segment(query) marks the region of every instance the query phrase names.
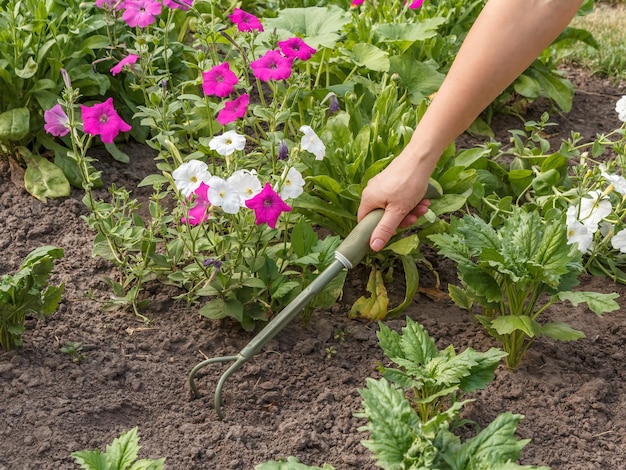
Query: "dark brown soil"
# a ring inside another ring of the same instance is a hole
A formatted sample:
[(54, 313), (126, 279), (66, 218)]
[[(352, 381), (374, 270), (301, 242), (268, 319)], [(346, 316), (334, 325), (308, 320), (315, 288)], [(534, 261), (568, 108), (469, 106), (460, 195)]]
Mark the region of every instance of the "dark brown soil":
[[(26, 254), (38, 246), (50, 244), (62, 247), (66, 255), (55, 267), (53, 282), (66, 282), (66, 292), (58, 312), (44, 321), (29, 320), (21, 349), (0, 354), (0, 470), (78, 468), (69, 454), (75, 450), (104, 448), (123, 431), (139, 426), (141, 457), (165, 457), (168, 469), (252, 469), (259, 463), (292, 455), (310, 465), (331, 464), (339, 470), (375, 468), (370, 454), (359, 442), (367, 436), (357, 430), (365, 422), (352, 416), (361, 405), (358, 389), (364, 387), (366, 377), (377, 377), (376, 364), (384, 358), (376, 340), (377, 324), (347, 319), (351, 301), (364, 293), (363, 275), (358, 269), (350, 276), (343, 300), (328, 311), (315, 311), (308, 326), (295, 319), (253, 359), (225, 383), (224, 394), (225, 421), (218, 420), (212, 404), (215, 385), (224, 368), (212, 365), (197, 374), (202, 398), (192, 399), (187, 379), (191, 368), (206, 357), (236, 354), (253, 336), (231, 322), (202, 319), (195, 309), (171, 301), (166, 289), (154, 287), (148, 314), (154, 321), (145, 325), (131, 313), (102, 309), (111, 292), (99, 278), (110, 273), (108, 264), (91, 256), (92, 236), (79, 216), (86, 213), (78, 190), (69, 198), (41, 204), (11, 183), (7, 165), (0, 165), (0, 274), (15, 272)], [(572, 343), (536, 342), (517, 374), (498, 368), (495, 381), (466, 409), (465, 416), (484, 426), (505, 410), (525, 415), (517, 435), (532, 440), (523, 453), (522, 464), (546, 465), (561, 470), (626, 469), (626, 314), (623, 309), (599, 318), (585, 308), (568, 305), (551, 308), (546, 317), (565, 321), (585, 332), (588, 338)], [(553, 114), (558, 140), (574, 129), (587, 138), (619, 126), (613, 105), (626, 90), (585, 74), (569, 72), (577, 88), (573, 110), (567, 115)], [(486, 349), (496, 344), (444, 295), (440, 301), (419, 294), (405, 313), (425, 326), (441, 347)], [(113, 182), (133, 190), (144, 175), (155, 172), (151, 152), (134, 145), (129, 166), (101, 157), (107, 185)], [(583, 289), (621, 293), (620, 305), (626, 306), (626, 287), (598, 278), (586, 277)], [(86, 359), (76, 365), (59, 349), (69, 341), (82, 342)], [(452, 264), (430, 255), (445, 285), (456, 280)], [(508, 129), (522, 127), (519, 119), (503, 116), (493, 122), (500, 138), (506, 138)], [(528, 118), (537, 118), (547, 105), (539, 102), (528, 109)], [(432, 287), (432, 277), (423, 275), (422, 287)], [(404, 319), (389, 321), (391, 328), (402, 328)], [(465, 146), (473, 141), (464, 135), (458, 142)], [(343, 343), (335, 337), (338, 331), (345, 333)], [(326, 357), (331, 346), (337, 354)]]

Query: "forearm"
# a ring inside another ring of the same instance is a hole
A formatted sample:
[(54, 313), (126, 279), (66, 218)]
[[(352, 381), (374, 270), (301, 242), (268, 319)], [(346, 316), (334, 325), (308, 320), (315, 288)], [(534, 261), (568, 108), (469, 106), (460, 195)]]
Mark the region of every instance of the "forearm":
[(449, 143), (462, 133), (485, 108), (530, 65), (533, 61), (560, 33), (569, 23), (582, 3), (582, 0), (489, 0), (465, 40), (445, 80), (418, 126), (411, 142), (405, 151), (414, 158), (421, 160), (420, 168), (426, 171), (432, 171), (439, 157)]

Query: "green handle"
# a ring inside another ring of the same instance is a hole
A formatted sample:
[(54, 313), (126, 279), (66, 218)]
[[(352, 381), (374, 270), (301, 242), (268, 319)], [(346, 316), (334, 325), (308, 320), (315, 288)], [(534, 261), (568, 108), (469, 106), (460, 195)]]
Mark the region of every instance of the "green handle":
[[(347, 268), (351, 268), (357, 265), (367, 253), (369, 249), (369, 242), (373, 231), (383, 217), (384, 213), (384, 209), (376, 209), (364, 217), (354, 228), (336, 250), (335, 257)], [(441, 197), (441, 192), (434, 184), (429, 183), (424, 199), (433, 199)]]

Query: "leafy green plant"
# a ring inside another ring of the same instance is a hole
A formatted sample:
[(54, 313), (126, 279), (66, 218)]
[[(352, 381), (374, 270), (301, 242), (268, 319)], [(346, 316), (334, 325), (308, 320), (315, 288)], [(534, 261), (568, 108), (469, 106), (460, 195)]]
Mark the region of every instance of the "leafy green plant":
[(0, 278), (0, 346), (5, 350), (12, 350), (18, 347), (22, 342), (22, 336), (25, 330), (24, 323), (27, 316), (33, 316), (38, 319), (42, 319), (55, 312), (61, 300), (64, 289), (64, 283), (54, 287), (48, 283), (51, 272), (54, 267), (54, 261), (63, 257), (64, 253), (62, 249), (51, 246), (42, 246), (30, 252), (24, 260), (18, 272), (12, 275), (5, 275)]
[(162, 470), (164, 466), (165, 458), (155, 460), (151, 459), (137, 459), (140, 447), (139, 443), (138, 428), (136, 427), (129, 431), (124, 432), (109, 445), (107, 445), (105, 452), (100, 452), (98, 449), (77, 451), (71, 454), (77, 464), (84, 470)]
[(91, 62), (99, 49), (106, 45), (98, 32), (103, 25), (102, 18), (93, 7), (87, 7), (74, 0), (68, 0), (63, 2), (27, 0), (3, 0), (0, 4), (0, 158), (11, 161), (13, 172), (24, 173), (25, 188), (34, 196), (41, 200), (69, 195), (70, 183), (80, 186), (80, 181), (75, 180), (76, 168), (63, 152), (58, 152), (53, 163), (40, 154), (46, 147), (53, 150), (57, 147), (44, 132), (43, 110), (51, 108), (56, 102), (64, 83), (61, 71), (63, 67), (72, 71), (73, 76), (80, 82), (85, 94), (91, 96), (105, 93), (110, 82), (103, 76), (95, 73), (92, 69)]
[(86, 355), (83, 351), (82, 343), (68, 340), (64, 346), (60, 348), (61, 352), (68, 355), (72, 363), (79, 363), (86, 359)]
[[(469, 391), (484, 387), (493, 379), (493, 371), (503, 353), (495, 349), (482, 353), (472, 351), (455, 354), (451, 346), (438, 353), (432, 339), (420, 324), (408, 320), (402, 336), (381, 325), (379, 341), (387, 356), (402, 367), (405, 371), (385, 370), (387, 378), (367, 379), (366, 388), (360, 390), (363, 409), (355, 415), (368, 420), (359, 430), (369, 432), (369, 439), (362, 442), (374, 455), (378, 466), (385, 469), (471, 470), (476, 469), (547, 469), (547, 467), (521, 466), (515, 463), (529, 440), (518, 440), (514, 435), (522, 415), (505, 412), (473, 437), (463, 442), (451, 430), (460, 424), (459, 413), (463, 406), (471, 400), (457, 401), (455, 396), (462, 390)], [(428, 414), (423, 414), (421, 406), (433, 399), (450, 403), (447, 407), (431, 407)], [(416, 403), (408, 398), (405, 390), (415, 386), (426, 399)]]
[(486, 329), (489, 334), (501, 342), (507, 354), (506, 363), (511, 370), (517, 368), (527, 349), (538, 337), (543, 336), (562, 341), (570, 341), (585, 337), (583, 333), (562, 322), (537, 322), (538, 316), (554, 303), (563, 300), (568, 300), (575, 305), (585, 302), (596, 315), (620, 308), (614, 300), (619, 294), (603, 294), (573, 290), (583, 269), (581, 252), (568, 244), (566, 226), (560, 211), (551, 211), (548, 217), (542, 218), (538, 211), (528, 211), (513, 205), (511, 215), (506, 218), (502, 227), (496, 229), (476, 215), (467, 215), (461, 219), (452, 218), (449, 232), (429, 236), (440, 253), (456, 262), (461, 287), (449, 284), (450, 297), (458, 306), (472, 313), (474, 305), (479, 307), (483, 313), (474, 315)]
[(468, 348), (457, 354), (451, 344), (440, 352), (436, 347), (434, 339), (429, 336), (423, 326), (407, 317), (406, 324), (401, 334), (392, 330), (381, 322), (377, 334), (379, 344), (386, 356), (400, 368), (379, 367), (385, 379), (406, 390), (411, 390), (412, 394), (410, 401), (423, 422), (428, 421), (444, 411), (448, 407), (458, 401), (463, 395), (486, 387), (494, 378), (493, 373), (506, 353), (494, 347), (483, 353)]

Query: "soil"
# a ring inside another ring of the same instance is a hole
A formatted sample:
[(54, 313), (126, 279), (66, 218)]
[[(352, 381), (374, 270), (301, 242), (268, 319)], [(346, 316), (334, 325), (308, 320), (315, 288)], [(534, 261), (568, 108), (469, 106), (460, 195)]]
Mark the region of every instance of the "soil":
[[(142, 458), (165, 458), (168, 469), (252, 469), (260, 463), (293, 455), (308, 465), (332, 464), (338, 470), (375, 468), (371, 455), (359, 442), (368, 436), (357, 429), (365, 422), (352, 415), (362, 407), (358, 389), (364, 387), (366, 378), (378, 376), (376, 365), (384, 359), (376, 339), (377, 324), (347, 319), (351, 303), (365, 292), (364, 271), (357, 269), (350, 273), (342, 300), (329, 310), (314, 312), (308, 324), (295, 319), (254, 358), (226, 382), (223, 392), (225, 420), (219, 420), (213, 407), (213, 392), (224, 367), (215, 364), (202, 370), (196, 379), (203, 397), (193, 400), (188, 383), (189, 370), (206, 357), (236, 354), (255, 336), (229, 321), (211, 321), (199, 316), (196, 308), (172, 301), (169, 290), (156, 286), (150, 289), (149, 325), (128, 312), (102, 308), (111, 293), (101, 278), (112, 273), (109, 264), (90, 255), (93, 236), (79, 216), (86, 213), (78, 190), (68, 198), (41, 203), (11, 183), (8, 167), (0, 165), (0, 274), (16, 272), (26, 254), (40, 245), (55, 245), (65, 249), (65, 257), (56, 264), (52, 283), (66, 282), (65, 296), (57, 312), (44, 321), (28, 320), (23, 345), (16, 351), (0, 353), (0, 470), (79, 468), (69, 454), (76, 450), (104, 448), (122, 432), (138, 426)], [(464, 416), (484, 427), (503, 411), (525, 414), (517, 432), (520, 439), (530, 439), (519, 463), (550, 466), (554, 470), (626, 469), (626, 311), (622, 309), (599, 318), (583, 306), (566, 304), (552, 307), (544, 318), (565, 321), (586, 333), (587, 338), (571, 343), (535, 342), (516, 374), (500, 367), (488, 388), (473, 395), (476, 401), (466, 408)], [(446, 297), (447, 283), (457, 282), (453, 265), (431, 253), (426, 253), (442, 280), (438, 296), (433, 296), (434, 278), (422, 265), (421, 291), (404, 314), (424, 325), (441, 349), (452, 343), (458, 351), (470, 346), (481, 351), (498, 345)], [(555, 142), (575, 130), (587, 138), (620, 126), (613, 106), (626, 88), (572, 69), (568, 73), (577, 89), (571, 113), (553, 113)], [(138, 198), (146, 195), (134, 188), (144, 175), (154, 172), (153, 155), (147, 148), (133, 144), (126, 149), (133, 157), (126, 166), (100, 155), (106, 187), (112, 183), (128, 187)], [(581, 289), (620, 293), (620, 306), (626, 307), (626, 287), (601, 278), (583, 277)], [(498, 115), (492, 124), (499, 138), (507, 139), (507, 129), (522, 128), (519, 118)], [(85, 359), (75, 364), (60, 349), (69, 341), (82, 343)], [(529, 106), (525, 117), (535, 119), (549, 107), (544, 101)], [(387, 323), (398, 331), (405, 323), (404, 317)], [(477, 140), (466, 135), (459, 138), (460, 147)], [(397, 296), (403, 291), (400, 279), (394, 289)]]

